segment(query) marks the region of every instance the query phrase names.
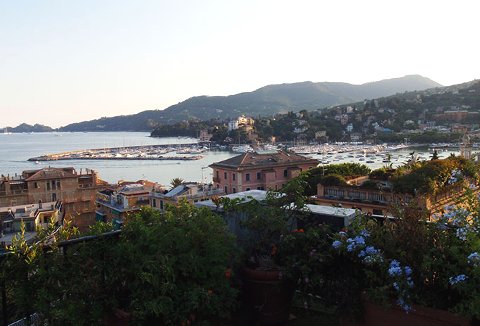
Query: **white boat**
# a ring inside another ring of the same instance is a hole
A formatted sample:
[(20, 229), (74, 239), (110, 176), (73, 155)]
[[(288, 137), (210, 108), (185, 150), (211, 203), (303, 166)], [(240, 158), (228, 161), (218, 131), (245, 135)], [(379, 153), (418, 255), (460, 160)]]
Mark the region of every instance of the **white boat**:
[(240, 153), (254, 152), (253, 148), (249, 145), (241, 145), (237, 146), (233, 146), (232, 149), (233, 152)]

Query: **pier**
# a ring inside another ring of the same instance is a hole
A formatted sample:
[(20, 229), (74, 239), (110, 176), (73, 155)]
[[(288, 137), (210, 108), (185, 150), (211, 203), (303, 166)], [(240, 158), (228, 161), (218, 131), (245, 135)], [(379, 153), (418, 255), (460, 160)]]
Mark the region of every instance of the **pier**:
[[(73, 160), (170, 160), (186, 161), (197, 160), (204, 158), (201, 154), (208, 148), (197, 143), (190, 143), (188, 144), (169, 144), (153, 145), (137, 146), (91, 149), (79, 150), (50, 154), (29, 158), (28, 161), (33, 161), (37, 162), (44, 161)], [(171, 153), (167, 157), (166, 153)]]

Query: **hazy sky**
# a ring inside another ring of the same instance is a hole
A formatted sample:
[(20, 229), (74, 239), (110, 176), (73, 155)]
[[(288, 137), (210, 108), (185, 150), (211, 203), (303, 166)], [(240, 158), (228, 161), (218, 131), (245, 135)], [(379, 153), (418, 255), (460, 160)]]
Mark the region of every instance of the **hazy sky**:
[(421, 74), (446, 86), (480, 78), (480, 28), (478, 22), (480, 1), (438, 1), (298, 0), (189, 0), (154, 1), (140, 0), (0, 0), (0, 126), (15, 126), (22, 122), (44, 124), (56, 127), (70, 123), (107, 116), (136, 113), (148, 109), (162, 109), (196, 95), (227, 95), (253, 90), (268, 84), (307, 81), (342, 81), (356, 84), (411, 74)]

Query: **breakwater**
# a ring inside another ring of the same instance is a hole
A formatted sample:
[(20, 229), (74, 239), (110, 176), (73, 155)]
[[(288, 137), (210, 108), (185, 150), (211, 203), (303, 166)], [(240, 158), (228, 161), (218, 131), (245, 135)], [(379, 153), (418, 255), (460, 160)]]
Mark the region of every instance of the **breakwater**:
[(189, 143), (187, 144), (171, 144), (136, 146), (105, 148), (90, 149), (70, 151), (58, 153), (48, 154), (30, 158), (27, 160), (36, 162), (45, 161), (74, 160), (170, 160), (187, 161), (198, 160), (204, 157), (200, 154), (206, 151), (208, 148), (197, 143)]

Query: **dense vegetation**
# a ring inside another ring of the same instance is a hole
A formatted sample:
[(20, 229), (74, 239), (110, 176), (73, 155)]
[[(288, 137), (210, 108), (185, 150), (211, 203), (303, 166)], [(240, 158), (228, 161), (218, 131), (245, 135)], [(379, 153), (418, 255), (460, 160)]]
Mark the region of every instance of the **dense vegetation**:
[(478, 180), (478, 172), (474, 162), (460, 157), (450, 157), (443, 160), (435, 160), (419, 162), (401, 167), (397, 168), (391, 180), (393, 184), (393, 189), (395, 192), (415, 194), (435, 194), (438, 190), (467, 178), (474, 180)]
[(368, 175), (371, 171), (366, 165), (355, 163), (344, 163), (340, 164), (333, 164), (315, 168), (304, 173), (308, 185), (305, 190), (306, 194), (310, 196), (317, 194), (317, 184), (321, 183), (326, 186), (345, 185), (347, 179), (351, 179), (356, 177)]

